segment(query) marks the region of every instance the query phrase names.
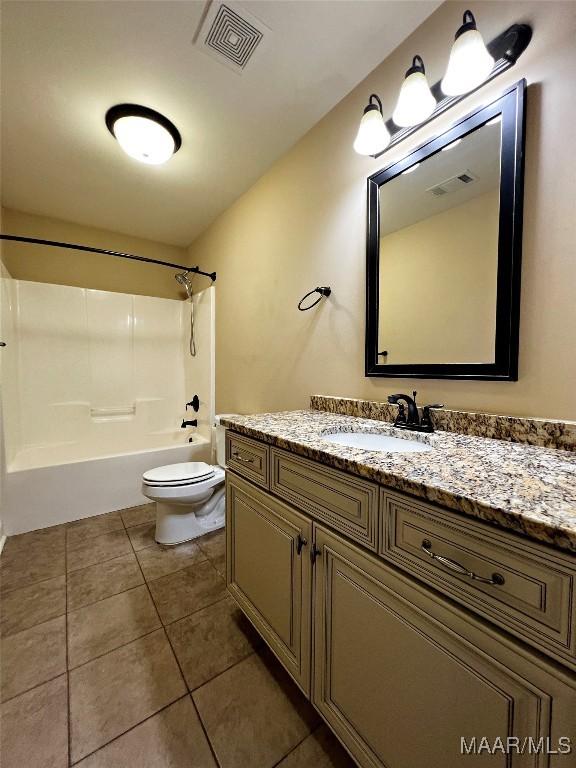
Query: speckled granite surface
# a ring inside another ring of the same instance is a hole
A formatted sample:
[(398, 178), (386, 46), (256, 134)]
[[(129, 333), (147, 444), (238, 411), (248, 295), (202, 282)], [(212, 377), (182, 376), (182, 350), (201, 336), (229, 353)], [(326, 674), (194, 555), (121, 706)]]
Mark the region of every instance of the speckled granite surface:
[[(456, 433), (523, 443), (530, 445), (576, 451), (576, 422), (527, 418), (443, 409), (433, 410), (433, 420), (437, 429)], [(340, 397), (313, 395), (309, 401), (312, 409), (388, 422), (393, 422), (397, 412), (397, 406), (382, 402)]]
[[(358, 475), (473, 517), (481, 519), (561, 549), (576, 552), (576, 454), (563, 451), (498, 440), (439, 431), (429, 435), (402, 431), (381, 422), (314, 410), (305, 410), (221, 419), (224, 425), (240, 433), (318, 461), (323, 464)], [(339, 446), (322, 439), (329, 432), (354, 430), (379, 433), (427, 442), (435, 449), (427, 452), (391, 454)]]

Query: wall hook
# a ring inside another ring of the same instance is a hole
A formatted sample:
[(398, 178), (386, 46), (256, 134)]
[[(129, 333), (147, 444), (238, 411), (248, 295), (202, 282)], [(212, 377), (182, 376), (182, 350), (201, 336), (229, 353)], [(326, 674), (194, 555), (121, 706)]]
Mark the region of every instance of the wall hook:
[[(298, 304), (298, 309), (301, 311), (306, 311), (317, 305), (321, 301), (323, 297), (328, 297), (331, 293), (331, 288), (327, 286), (322, 287), (317, 287), (308, 293), (302, 298)], [(315, 293), (320, 294), (318, 298), (313, 302), (307, 306), (302, 307), (302, 303), (310, 296)]]

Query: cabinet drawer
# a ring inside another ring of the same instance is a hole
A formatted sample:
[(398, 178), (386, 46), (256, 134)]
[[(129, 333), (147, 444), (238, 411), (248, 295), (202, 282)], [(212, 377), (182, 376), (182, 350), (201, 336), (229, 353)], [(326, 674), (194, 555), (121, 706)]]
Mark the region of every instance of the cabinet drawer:
[(269, 487), (269, 447), (257, 441), (228, 431), (226, 435), (226, 460), (227, 466), (256, 484), (265, 488)]
[(270, 488), (273, 493), (305, 511), (315, 518), (323, 521), (372, 550), (377, 551), (377, 527), (378, 487), (370, 482), (319, 465), (315, 462), (272, 448), (271, 453), (271, 469)]
[(409, 571), (530, 644), (576, 667), (575, 612), (576, 558), (557, 552), (504, 532), (395, 492), (382, 490), (381, 506), (382, 520), (379, 552), (382, 556)]

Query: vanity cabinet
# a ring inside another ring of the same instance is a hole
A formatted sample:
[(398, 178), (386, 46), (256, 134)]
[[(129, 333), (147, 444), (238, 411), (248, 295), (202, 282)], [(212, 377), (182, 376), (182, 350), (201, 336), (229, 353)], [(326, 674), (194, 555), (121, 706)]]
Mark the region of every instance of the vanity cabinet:
[(231, 594), (306, 695), (310, 696), (311, 598), (311, 562), (309, 554), (312, 537), (312, 524), (310, 519), (234, 475), (228, 474), (226, 488), (227, 510), (226, 530), (227, 534), (227, 584)]
[(319, 550), (314, 567), (314, 670), (313, 703), (361, 767), (378, 768), (461, 768), (472, 765), (518, 768), (526, 766), (574, 766), (570, 757), (558, 756), (547, 762), (544, 756), (528, 755), (493, 755), (485, 753), (473, 756), (462, 754), (461, 737), (469, 744), (484, 737), (491, 745), (510, 736), (537, 740), (574, 734), (576, 691), (566, 682), (566, 675), (555, 676), (515, 645), (448, 605), (342, 538), (315, 525), (315, 546)]
[[(227, 582), (231, 594), (361, 768), (465, 768), (470, 765), (511, 768), (572, 768), (576, 765), (576, 678), (571, 668), (574, 568), (570, 556), (553, 551), (547, 563), (544, 549), (526, 540), (526, 559), (522, 557), (522, 541), (515, 537), (513, 547), (499, 541), (499, 532), (481, 523), (442, 516), (443, 511), (366, 481), (262, 443), (268, 454), (267, 489), (256, 486), (242, 461), (227, 472)], [(484, 574), (485, 567), (504, 576), (506, 589), (494, 593), (482, 582), (473, 585), (422, 550), (424, 538), (435, 549)], [(509, 737), (518, 738), (522, 749), (499, 750)], [(540, 623), (539, 652), (530, 649)], [(573, 754), (563, 754), (565, 737), (571, 738)], [(525, 621), (526, 643), (514, 638)], [(479, 754), (465, 754), (475, 739)], [(528, 739), (539, 749), (527, 749)]]

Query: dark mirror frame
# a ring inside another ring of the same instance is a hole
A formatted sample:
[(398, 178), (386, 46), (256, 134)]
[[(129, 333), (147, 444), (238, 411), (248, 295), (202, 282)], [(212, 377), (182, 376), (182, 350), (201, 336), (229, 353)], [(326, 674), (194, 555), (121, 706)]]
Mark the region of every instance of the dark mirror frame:
[[(518, 357), (524, 172), (525, 136), (526, 80), (521, 80), (488, 105), (480, 108), (463, 118), (444, 133), (423, 144), (401, 160), (368, 177), (365, 365), (366, 377), (440, 378), (517, 381), (518, 375)], [(381, 352), (378, 348), (380, 216), (379, 191), (381, 186), (399, 175), (414, 164), (424, 161), (457, 139), (465, 136), (501, 113), (501, 163), (495, 347), (495, 359), (494, 363), (396, 364), (381, 364)]]

